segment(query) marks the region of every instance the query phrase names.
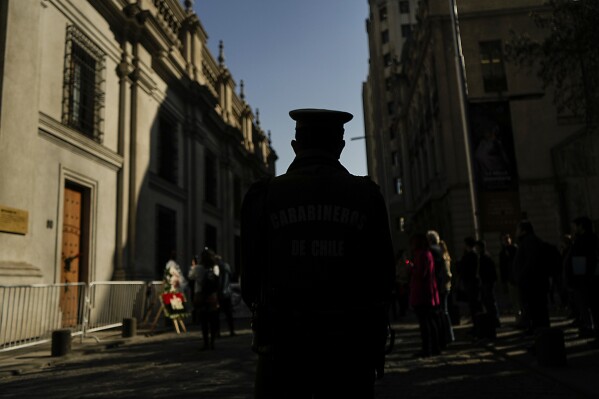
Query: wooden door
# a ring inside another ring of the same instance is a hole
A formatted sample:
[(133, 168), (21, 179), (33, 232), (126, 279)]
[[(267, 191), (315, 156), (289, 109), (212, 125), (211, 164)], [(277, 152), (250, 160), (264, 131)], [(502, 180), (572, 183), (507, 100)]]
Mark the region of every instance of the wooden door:
[[(64, 193), (63, 223), (62, 246), (61, 283), (76, 283), (80, 281), (80, 268), (82, 233), (82, 211), (83, 191), (66, 186)], [(62, 314), (63, 327), (73, 327), (77, 325), (79, 305), (80, 288), (77, 286), (67, 286), (62, 289), (60, 302)]]

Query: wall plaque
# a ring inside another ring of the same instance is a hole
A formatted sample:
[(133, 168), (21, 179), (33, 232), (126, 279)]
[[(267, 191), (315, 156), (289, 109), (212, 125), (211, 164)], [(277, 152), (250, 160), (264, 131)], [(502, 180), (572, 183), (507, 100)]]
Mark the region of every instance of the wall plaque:
[(28, 231), (28, 218), (29, 214), (28, 211), (12, 208), (6, 206), (0, 205), (0, 232), (12, 233), (25, 235)]

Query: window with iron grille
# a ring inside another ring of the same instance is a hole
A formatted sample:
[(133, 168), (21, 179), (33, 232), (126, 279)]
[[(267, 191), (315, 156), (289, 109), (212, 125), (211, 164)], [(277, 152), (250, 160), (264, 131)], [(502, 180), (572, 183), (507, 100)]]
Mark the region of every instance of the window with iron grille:
[(393, 79), (392, 77), (389, 77), (385, 78), (385, 86), (386, 90), (391, 90), (393, 87)]
[(63, 100), (62, 121), (90, 138), (101, 143), (103, 139), (103, 126), (102, 113), (104, 105), (104, 92), (103, 87), (104, 83), (105, 53), (83, 33), (73, 25), (67, 26), (66, 39), (65, 62), (63, 85)]
[(395, 194), (399, 195), (403, 194), (403, 183), (401, 178), (400, 177), (396, 177), (395, 179), (394, 177), (394, 188)]
[(409, 1), (400, 1), (399, 4), (400, 9), (400, 13), (405, 14), (409, 14), (410, 12), (410, 6)]
[(484, 88), (485, 92), (499, 92), (507, 90), (507, 81), (504, 67), (502, 49), (502, 44), (500, 40), (496, 40), (494, 41), (484, 41), (479, 43), (481, 64)]
[(234, 216), (236, 220), (239, 220), (241, 215), (242, 195), (241, 180), (238, 176), (234, 176), (233, 181), (233, 196)]
[(169, 260), (171, 255), (177, 248), (177, 216), (176, 211), (161, 205), (156, 205), (155, 243), (155, 257), (156, 263), (155, 268), (156, 272), (155, 276), (162, 280), (165, 265)]
[(205, 237), (205, 247), (206, 247), (214, 251), (217, 251), (217, 227), (214, 226), (210, 224), (205, 224), (205, 231), (204, 229)]
[(389, 34), (388, 30), (386, 30), (381, 33), (381, 40), (383, 44), (385, 44), (389, 42)]
[(392, 62), (391, 56), (390, 53), (385, 53), (383, 56), (383, 62), (385, 67), (387, 67), (391, 66)]
[(177, 135), (176, 124), (172, 119), (162, 114), (159, 119), (158, 146), (158, 167), (157, 171), (159, 176), (176, 185), (178, 181), (178, 154)]
[(381, 6), (379, 9), (379, 20), (381, 21), (385, 21), (387, 18), (387, 7), (385, 6)]
[(210, 204), (217, 207), (218, 192), (217, 173), (217, 161), (215, 156), (210, 150), (206, 150), (205, 155), (205, 166), (204, 170), (205, 190), (205, 201)]

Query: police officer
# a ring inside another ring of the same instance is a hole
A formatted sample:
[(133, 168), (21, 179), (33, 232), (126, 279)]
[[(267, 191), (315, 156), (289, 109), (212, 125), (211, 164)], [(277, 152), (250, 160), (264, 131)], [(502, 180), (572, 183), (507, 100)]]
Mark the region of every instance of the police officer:
[(295, 140), (290, 143), (296, 155), (286, 174), (254, 183), (244, 198), (241, 225), (242, 253), (241, 287), (243, 300), (256, 311), (254, 321), (254, 348), (259, 356), (254, 395), (259, 398), (374, 398), (374, 379), (382, 372), (387, 326), (387, 311), (394, 279), (394, 263), (386, 207), (378, 186), (367, 178), (352, 176), (338, 161), (344, 146), (343, 125), (354, 117), (345, 112), (316, 109), (298, 109), (289, 113), (296, 122)]

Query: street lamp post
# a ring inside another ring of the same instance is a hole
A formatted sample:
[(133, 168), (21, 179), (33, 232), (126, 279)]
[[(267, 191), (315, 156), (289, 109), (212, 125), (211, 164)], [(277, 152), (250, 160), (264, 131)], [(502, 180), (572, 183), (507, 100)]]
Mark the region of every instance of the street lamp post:
[(470, 143), (469, 126), (467, 115), (467, 108), (466, 101), (468, 97), (468, 90), (465, 75), (465, 66), (459, 29), (458, 10), (456, 0), (449, 0), (450, 13), (455, 52), (455, 63), (456, 75), (458, 86), (458, 92), (460, 108), (460, 113), (464, 142), (469, 188), (474, 233), (475, 239), (479, 239), (480, 235), (479, 218), (472, 164)]

